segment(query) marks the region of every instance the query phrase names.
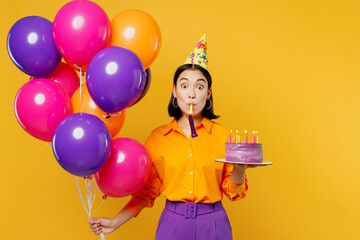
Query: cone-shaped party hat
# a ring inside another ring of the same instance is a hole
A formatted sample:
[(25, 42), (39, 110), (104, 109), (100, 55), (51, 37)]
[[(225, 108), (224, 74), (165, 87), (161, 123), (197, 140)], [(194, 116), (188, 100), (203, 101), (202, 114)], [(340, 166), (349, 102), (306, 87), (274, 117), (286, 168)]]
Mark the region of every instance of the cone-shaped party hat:
[(207, 69), (208, 69), (208, 65), (207, 54), (206, 49), (207, 51), (207, 42), (206, 33), (205, 33), (195, 47), (192, 52), (189, 56), (184, 63), (185, 64), (194, 64), (199, 65), (204, 68)]

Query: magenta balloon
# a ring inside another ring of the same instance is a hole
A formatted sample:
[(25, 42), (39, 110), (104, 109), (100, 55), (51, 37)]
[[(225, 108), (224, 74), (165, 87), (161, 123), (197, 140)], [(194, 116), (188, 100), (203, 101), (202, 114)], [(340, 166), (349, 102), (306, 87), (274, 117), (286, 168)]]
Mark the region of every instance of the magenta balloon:
[(145, 147), (137, 141), (129, 138), (119, 138), (113, 140), (111, 154), (105, 166), (98, 171), (95, 176), (98, 186), (105, 195), (112, 197), (122, 197), (130, 195), (140, 189), (144, 184), (149, 176), (151, 165), (149, 155)]
[(97, 52), (106, 47), (110, 38), (110, 21), (104, 10), (100, 6), (93, 2), (86, 0), (75, 0), (64, 5), (58, 12), (55, 17), (53, 24), (53, 36), (56, 47), (65, 59), (79, 66), (84, 65), (89, 63), (91, 59)]
[(136, 54), (126, 48), (113, 46), (103, 49), (94, 56), (88, 66), (86, 74), (86, 83), (90, 95), (96, 104), (104, 111), (108, 113), (113, 113), (118, 112), (132, 105), (140, 95), (145, 83), (145, 73), (143, 65), (141, 61)]
[(63, 119), (71, 113), (71, 104), (69, 96), (59, 84), (51, 80), (43, 78), (38, 78), (28, 82), (21, 87), (16, 96), (14, 106), (15, 114), (18, 121), (25, 131), (37, 138), (44, 141), (51, 142), (52, 137), (56, 127)]
[(107, 127), (99, 118), (91, 114), (83, 113), (74, 113), (65, 118), (57, 127), (54, 134), (52, 144), (54, 156), (58, 162), (64, 169), (72, 174), (85, 177), (93, 174), (102, 168), (108, 159), (111, 151), (111, 136)]
[(49, 79), (53, 80), (58, 83), (62, 86), (69, 96), (71, 98), (74, 92), (79, 88), (80, 84), (80, 80), (78, 75), (74, 69), (72, 67), (65, 63), (61, 62), (53, 75), (50, 76)]

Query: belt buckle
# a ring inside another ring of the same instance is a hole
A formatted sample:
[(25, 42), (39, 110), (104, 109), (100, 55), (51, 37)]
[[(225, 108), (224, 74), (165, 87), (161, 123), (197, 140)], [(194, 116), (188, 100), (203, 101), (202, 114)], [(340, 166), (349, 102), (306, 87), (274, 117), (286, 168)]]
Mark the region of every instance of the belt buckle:
[(185, 218), (196, 218), (197, 207), (196, 203), (190, 202), (186, 202), (185, 205)]

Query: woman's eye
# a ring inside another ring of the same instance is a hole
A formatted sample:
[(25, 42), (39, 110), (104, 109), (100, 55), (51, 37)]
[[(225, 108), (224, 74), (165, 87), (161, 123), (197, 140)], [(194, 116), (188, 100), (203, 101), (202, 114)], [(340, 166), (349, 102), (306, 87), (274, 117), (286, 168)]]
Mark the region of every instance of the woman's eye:
[(182, 83), (181, 88), (187, 88), (187, 85), (183, 84)]
[(201, 90), (205, 88), (201, 85), (198, 85), (197, 88)]

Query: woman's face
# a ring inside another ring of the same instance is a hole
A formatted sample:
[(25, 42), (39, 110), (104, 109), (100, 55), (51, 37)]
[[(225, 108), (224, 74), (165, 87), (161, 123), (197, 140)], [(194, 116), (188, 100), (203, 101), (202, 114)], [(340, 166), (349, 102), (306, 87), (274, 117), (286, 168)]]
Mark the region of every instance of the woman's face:
[(177, 98), (177, 102), (183, 114), (189, 115), (190, 109), (190, 105), (193, 105), (193, 116), (198, 116), (202, 111), (206, 103), (206, 100), (210, 98), (211, 94), (211, 89), (209, 89), (207, 80), (200, 70), (193, 69), (189, 69), (182, 72), (177, 79), (176, 86), (173, 86), (173, 96)]

